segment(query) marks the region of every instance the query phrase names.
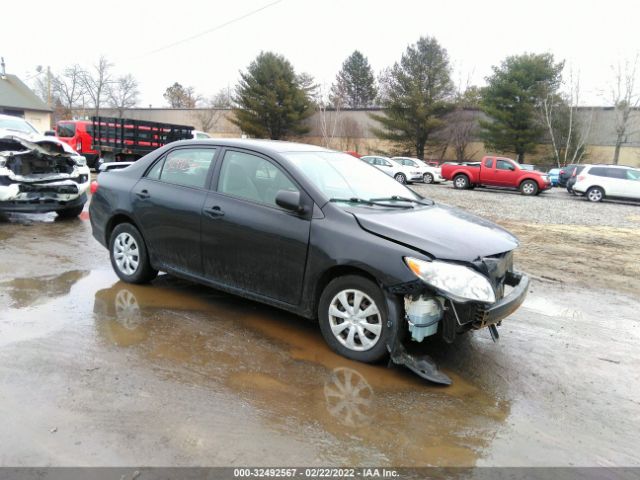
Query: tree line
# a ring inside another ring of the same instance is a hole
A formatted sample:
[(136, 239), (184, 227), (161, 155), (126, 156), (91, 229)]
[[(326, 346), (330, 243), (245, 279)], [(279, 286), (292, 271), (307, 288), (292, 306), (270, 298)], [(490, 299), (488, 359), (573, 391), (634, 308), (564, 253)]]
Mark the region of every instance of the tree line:
[[(240, 80), (234, 88), (225, 89), (208, 98), (196, 93), (194, 89), (176, 82), (165, 90), (164, 97), (170, 108), (200, 108), (196, 114), (203, 130), (212, 129), (221, 117), (220, 109), (232, 109), (231, 121), (247, 135), (258, 138), (287, 139), (307, 133), (310, 129), (307, 120), (314, 112), (318, 112), (323, 140), (328, 145), (334, 136), (348, 132), (337, 132), (340, 110), (375, 108), (380, 110), (369, 113), (379, 126), (373, 129), (374, 136), (391, 142), (393, 153), (408, 154), (424, 159), (428, 149), (441, 148), (441, 157), (451, 147), (457, 160), (466, 160), (474, 154), (469, 149), (475, 139), (480, 138), (487, 149), (515, 154), (520, 163), (542, 143), (550, 143), (553, 162), (560, 165), (579, 162), (584, 158), (593, 115), (577, 115), (580, 98), (579, 76), (550, 53), (527, 53), (507, 57), (498, 65), (494, 66), (483, 87), (453, 82), (451, 62), (447, 51), (434, 37), (421, 37), (416, 43), (408, 46), (398, 61), (375, 76), (367, 57), (357, 50), (347, 56), (329, 89), (317, 84), (311, 75), (297, 72), (285, 56), (272, 52), (261, 52), (240, 75)], [(121, 113), (138, 103), (138, 84), (133, 76), (114, 77), (111, 73), (112, 64), (103, 56), (98, 63), (86, 71), (74, 64), (55, 77), (52, 82), (55, 101), (69, 112), (77, 106), (79, 99), (87, 100), (97, 114), (105, 103)], [(618, 163), (621, 146), (627, 143), (635, 126), (632, 111), (640, 105), (640, 92), (638, 88), (638, 56), (616, 67), (609, 98), (615, 112), (615, 143), (613, 163)]]

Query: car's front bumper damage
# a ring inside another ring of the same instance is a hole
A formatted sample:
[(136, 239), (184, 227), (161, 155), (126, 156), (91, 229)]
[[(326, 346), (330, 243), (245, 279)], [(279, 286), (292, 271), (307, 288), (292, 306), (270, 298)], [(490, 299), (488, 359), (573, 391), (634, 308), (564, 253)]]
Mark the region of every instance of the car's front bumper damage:
[(0, 139), (0, 211), (35, 213), (39, 212), (58, 211), (79, 206), (85, 203), (90, 182), (90, 172), (82, 157), (68, 152), (54, 150), (51, 146), (44, 146), (14, 137)]
[[(527, 295), (529, 286), (529, 279), (527, 275), (513, 271), (511, 252), (486, 258), (476, 263), (476, 268), (486, 274), (493, 286), (497, 299), (495, 303), (489, 304), (474, 302), (459, 302), (447, 297), (446, 293), (434, 291), (421, 280), (417, 280), (393, 286), (387, 289), (387, 302), (390, 306), (390, 317), (402, 322), (395, 338), (391, 339), (388, 345), (391, 361), (396, 364), (405, 366), (423, 378), (439, 384), (451, 385), (451, 379), (439, 370), (435, 362), (428, 355), (417, 355), (410, 353), (403, 341), (409, 335), (414, 342), (420, 342), (426, 337), (438, 333), (445, 342), (452, 343), (458, 334), (488, 327), (494, 340), (498, 339), (497, 327), (507, 317), (520, 307)], [(416, 304), (421, 315), (417, 317), (412, 310)]]

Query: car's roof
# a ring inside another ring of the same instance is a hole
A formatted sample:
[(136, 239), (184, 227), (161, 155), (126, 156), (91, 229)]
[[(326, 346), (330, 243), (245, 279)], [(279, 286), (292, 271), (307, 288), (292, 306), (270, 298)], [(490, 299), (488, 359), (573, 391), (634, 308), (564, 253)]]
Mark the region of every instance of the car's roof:
[(235, 147), (261, 150), (279, 153), (292, 152), (333, 152), (335, 151), (314, 145), (276, 140), (251, 139), (207, 138), (209, 139), (193, 139), (176, 142), (174, 144), (191, 145), (213, 145), (228, 147)]

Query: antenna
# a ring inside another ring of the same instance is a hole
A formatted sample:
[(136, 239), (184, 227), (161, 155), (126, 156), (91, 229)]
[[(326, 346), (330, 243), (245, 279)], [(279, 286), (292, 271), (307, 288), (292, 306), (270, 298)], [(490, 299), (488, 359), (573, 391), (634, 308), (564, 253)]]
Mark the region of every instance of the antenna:
[(1, 70), (1, 77), (2, 79), (6, 79), (6, 74), (4, 57), (0, 57), (1, 63), (0, 62)]

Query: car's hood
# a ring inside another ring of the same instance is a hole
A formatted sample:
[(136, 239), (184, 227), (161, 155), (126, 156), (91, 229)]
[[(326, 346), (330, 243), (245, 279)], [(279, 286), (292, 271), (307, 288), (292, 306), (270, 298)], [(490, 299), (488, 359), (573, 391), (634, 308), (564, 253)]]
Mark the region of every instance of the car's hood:
[(494, 223), (455, 208), (441, 205), (434, 205), (429, 207), (413, 209), (376, 211), (362, 208), (350, 209), (363, 229), (369, 232), (427, 253), (438, 259), (470, 262), (480, 258), (510, 251), (518, 246), (518, 240), (510, 233)]
[(30, 148), (29, 144), (25, 144), (22, 140), (29, 142), (32, 144), (37, 144), (43, 146), (50, 144), (56, 145), (62, 148), (66, 153), (78, 155), (76, 151), (71, 146), (55, 137), (51, 136), (46, 136), (39, 134), (22, 132), (14, 130), (0, 129), (0, 139), (8, 139), (16, 141), (26, 147)]

